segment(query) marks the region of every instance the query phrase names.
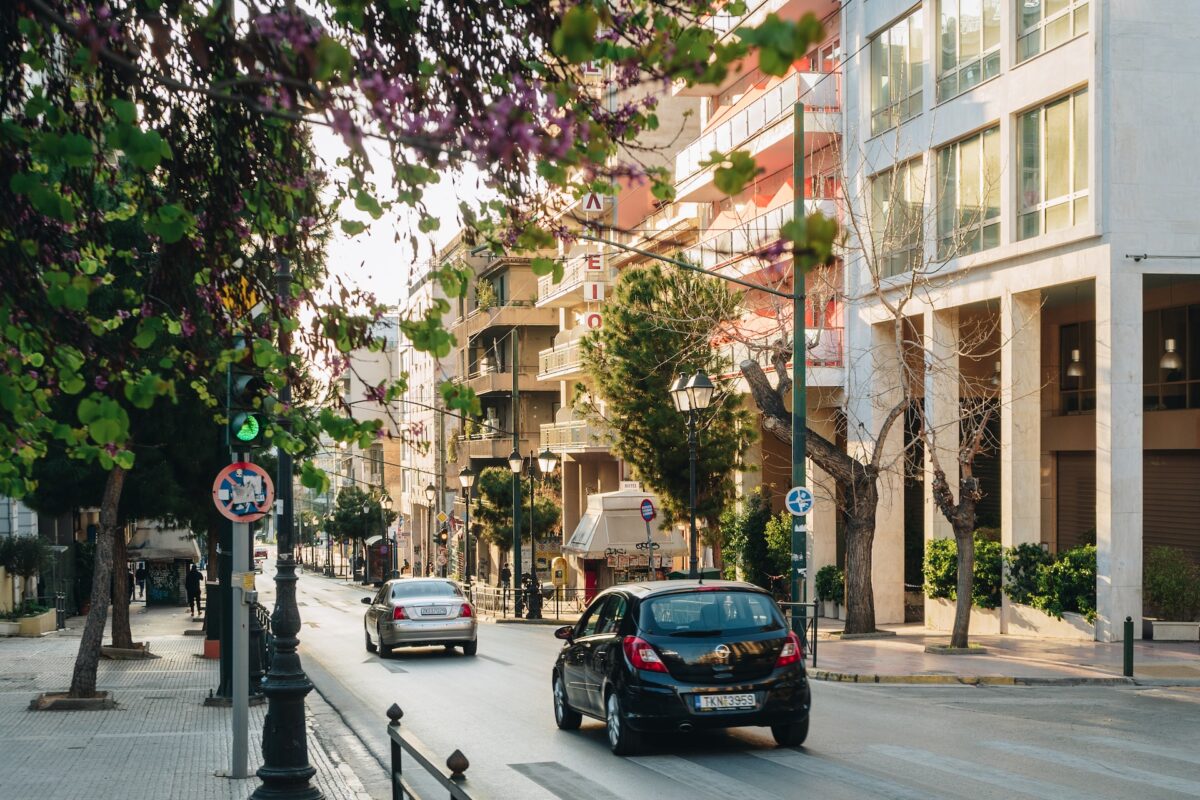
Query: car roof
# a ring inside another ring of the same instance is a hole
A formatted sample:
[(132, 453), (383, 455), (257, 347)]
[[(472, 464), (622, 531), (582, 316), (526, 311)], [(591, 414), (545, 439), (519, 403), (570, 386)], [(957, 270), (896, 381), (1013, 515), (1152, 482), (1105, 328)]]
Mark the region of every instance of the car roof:
[(709, 591), (720, 589), (738, 591), (747, 591), (768, 594), (762, 587), (744, 581), (682, 579), (682, 580), (642, 581), (622, 584), (606, 589), (604, 594), (615, 590), (622, 590), (643, 599), (650, 597), (667, 594), (680, 593), (702, 589)]

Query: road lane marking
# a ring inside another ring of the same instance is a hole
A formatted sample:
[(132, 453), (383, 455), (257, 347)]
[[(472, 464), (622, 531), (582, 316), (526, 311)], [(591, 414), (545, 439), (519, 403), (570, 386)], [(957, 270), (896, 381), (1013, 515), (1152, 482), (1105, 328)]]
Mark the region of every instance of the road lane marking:
[(1137, 784), (1143, 784), (1200, 798), (1200, 782), (1140, 769), (1126, 765), (1114, 766), (1110, 763), (1091, 758), (1031, 745), (1027, 745), (1005, 741), (983, 742), (985, 746), (1071, 768)]
[(826, 779), (838, 783), (851, 785), (878, 795), (889, 800), (929, 800), (940, 795), (932, 794), (926, 789), (917, 790), (899, 786), (894, 778), (880, 778), (827, 759), (815, 754), (807, 754), (788, 749), (749, 751), (750, 755), (816, 778)]
[(659, 756), (627, 757), (626, 761), (632, 762), (662, 775), (672, 781), (685, 785), (710, 797), (739, 797), (745, 795), (748, 788), (747, 784), (717, 771), (676, 756), (663, 755)]
[(614, 794), (599, 784), (558, 762), (530, 762), (526, 763), (514, 763), (507, 765), (532, 781), (563, 800), (622, 800), (620, 796)]
[(1006, 790), (1019, 792), (1037, 798), (1053, 797), (1057, 800), (1094, 800), (1094, 793), (1075, 791), (1061, 785), (1032, 779), (1013, 772), (920, 749), (888, 745), (871, 745), (868, 749), (872, 752), (917, 765), (923, 768), (941, 771), (963, 778), (999, 787)]
[(1085, 736), (1078, 739), (1125, 751), (1131, 751), (1153, 756), (1194, 764), (1200, 764), (1200, 755), (1151, 744), (1105, 736)]
[(477, 653), (475, 657), (483, 659), (505, 666), (511, 666), (514, 665), (510, 662), (491, 656)]

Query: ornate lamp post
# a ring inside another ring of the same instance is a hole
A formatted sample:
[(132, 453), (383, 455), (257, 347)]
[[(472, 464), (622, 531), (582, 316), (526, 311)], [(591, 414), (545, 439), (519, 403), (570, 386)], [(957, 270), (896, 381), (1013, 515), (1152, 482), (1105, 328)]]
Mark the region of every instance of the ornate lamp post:
[(523, 595), (521, 583), (521, 553), (522, 555), (520, 524), (520, 477), (523, 470), (524, 459), (514, 447), (508, 458), (508, 463), (513, 476), (513, 540), (514, 556), (513, 561), (514, 615), (520, 617), (524, 611)]
[(472, 489), (475, 479), (475, 473), (469, 465), (460, 471), (459, 476), (460, 483), (465, 492), (464, 535), (465, 559), (464, 579), (469, 588), (472, 578), (470, 511), (470, 507), (472, 496)]
[[(395, 579), (400, 577), (399, 571), (398, 552), (398, 533), (392, 537), (391, 546), (391, 577)], [(389, 494), (384, 493), (381, 499), (380, 504), (383, 512), (384, 528), (383, 534), (385, 539), (387, 538), (387, 517), (393, 506), (393, 501)]]
[(531, 562), (530, 569), (533, 592), (529, 599), (527, 619), (541, 619), (541, 589), (537, 571), (536, 532), (534, 510), (534, 488), (535, 469), (539, 470), (543, 477), (554, 470), (557, 465), (558, 460), (557, 456), (547, 448), (537, 456), (536, 462), (532, 452), (529, 461), (531, 549)]
[(697, 441), (696, 423), (697, 413), (708, 409), (716, 388), (703, 370), (698, 370), (690, 379), (681, 373), (671, 386), (670, 393), (677, 410), (687, 414), (688, 428), (689, 468), (690, 553), (689, 558), (689, 577), (694, 579), (700, 577), (698, 565), (698, 534), (696, 520), (696, 487)]
[(427, 541), (428, 546), (426, 552), (428, 569), (423, 569), (422, 574), (428, 572), (431, 576), (433, 572), (432, 566), (434, 553), (433, 541), (434, 535), (434, 502), (437, 492), (436, 487), (431, 483), (426, 486), (424, 491), (429, 509), (428, 540)]

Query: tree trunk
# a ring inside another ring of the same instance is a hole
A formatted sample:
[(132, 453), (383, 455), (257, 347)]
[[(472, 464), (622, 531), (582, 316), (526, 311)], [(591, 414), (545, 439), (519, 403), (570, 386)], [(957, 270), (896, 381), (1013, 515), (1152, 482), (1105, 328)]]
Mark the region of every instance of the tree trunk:
[(101, 504), (99, 529), (97, 533), (90, 609), (86, 619), (75, 663), (69, 692), (69, 696), (75, 698), (95, 697), (96, 679), (101, 646), (108, 613), (114, 540), (118, 530), (118, 506), (126, 475), (125, 470), (115, 465), (108, 475)]
[(956, 609), (950, 645), (956, 648), (966, 648), (968, 644), (970, 613), (972, 606), (973, 573), (975, 556), (974, 550), (973, 531), (960, 529), (956, 526), (954, 530), (957, 549), (957, 562)]
[(112, 632), (112, 646), (119, 648), (132, 649), (133, 645), (130, 624), (129, 580), (127, 566), (128, 558), (125, 526), (120, 526), (115, 532), (113, 539), (113, 562)]
[(875, 632), (876, 627), (872, 582), (872, 553), (878, 495), (877, 482), (873, 480), (863, 479), (855, 484), (847, 499), (849, 506), (846, 527), (846, 575), (845, 598), (847, 609), (845, 633), (855, 634)]

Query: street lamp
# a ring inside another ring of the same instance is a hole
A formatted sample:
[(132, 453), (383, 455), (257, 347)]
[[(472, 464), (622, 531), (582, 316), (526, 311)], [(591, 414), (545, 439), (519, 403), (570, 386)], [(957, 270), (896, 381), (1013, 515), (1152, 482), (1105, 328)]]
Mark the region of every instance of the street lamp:
[(698, 534), (696, 520), (696, 480), (697, 446), (696, 419), (697, 413), (706, 410), (709, 406), (716, 388), (703, 370), (697, 370), (690, 379), (681, 373), (671, 386), (670, 393), (675, 406), (680, 413), (687, 413), (689, 458), (689, 493), (690, 533), (689, 578), (700, 578), (698, 564)]
[[(399, 563), (397, 559), (398, 551), (398, 532), (397, 535), (393, 536), (391, 544), (392, 556), (391, 560), (392, 564), (391, 577), (395, 579), (400, 577), (399, 570)], [(386, 540), (387, 526), (387, 517), (393, 506), (393, 501), (389, 494), (385, 493), (382, 497), (381, 501), (382, 515), (384, 523), (384, 536)]]
[(423, 571), (432, 575), (432, 562), (434, 551), (433, 543), (434, 531), (434, 501), (437, 491), (434, 485), (431, 483), (426, 486), (424, 491), (429, 509), (428, 540), (427, 555), (427, 569)]
[(465, 582), (469, 588), (472, 580), (472, 570), (470, 540), (471, 531), (470, 526), (470, 509), (472, 490), (475, 479), (475, 473), (469, 465), (460, 471), (459, 476), (460, 483), (465, 492), (464, 535), (465, 561)]
[(547, 448), (535, 458), (532, 452), (529, 461), (530, 497), (531, 555), (530, 571), (532, 592), (529, 599), (527, 619), (541, 619), (541, 589), (537, 571), (536, 531), (534, 510), (535, 502), (535, 493), (534, 480), (536, 473), (539, 468), (543, 477), (554, 470), (558, 460), (555, 454)]
[(524, 611), (523, 596), (521, 586), (521, 548), (519, 524), (520, 494), (519, 483), (523, 467), (524, 459), (514, 446), (508, 457), (508, 462), (513, 478), (514, 511), (513, 518), (513, 546), (514, 550), (513, 563), (514, 615), (519, 618)]

